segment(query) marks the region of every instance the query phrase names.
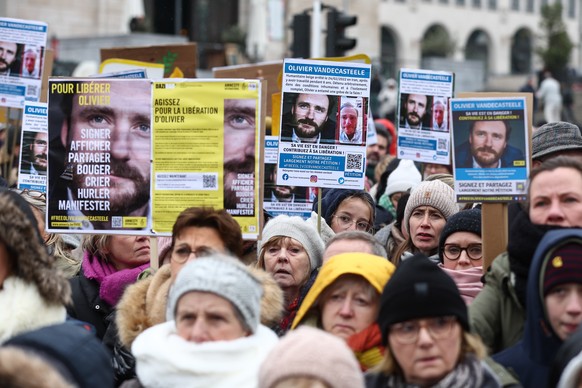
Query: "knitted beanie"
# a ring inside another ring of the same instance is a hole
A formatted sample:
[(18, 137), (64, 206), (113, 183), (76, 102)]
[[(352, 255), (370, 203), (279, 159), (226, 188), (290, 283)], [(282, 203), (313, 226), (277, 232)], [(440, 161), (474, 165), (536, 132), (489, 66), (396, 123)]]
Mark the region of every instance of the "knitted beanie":
[(461, 211), (451, 216), (448, 220), (441, 234), (439, 244), (439, 257), (442, 264), (443, 261), (443, 256), (444, 246), (448, 237), (457, 232), (471, 232), (481, 237), (481, 211), (478, 207), (473, 209)]
[(449, 217), (458, 212), (458, 207), (455, 201), (455, 195), (453, 189), (444, 183), (438, 180), (434, 181), (424, 181), (413, 190), (406, 205), (403, 222), (407, 231), (409, 231), (409, 219), (414, 209), (421, 206), (430, 206), (437, 209), (444, 217), (447, 221)]
[[(332, 217), (343, 200), (356, 194), (362, 195), (370, 205), (373, 210), (375, 207), (374, 199), (366, 192), (362, 190), (348, 189), (329, 189), (322, 198), (322, 214), (319, 215), (325, 219), (326, 223), (331, 226)], [(314, 201), (312, 210), (317, 212), (318, 208), (317, 201)], [(372, 217), (374, 216), (374, 212), (372, 209)]]
[(392, 324), (416, 319), (447, 316), (455, 316), (466, 331), (470, 331), (467, 307), (459, 292), (454, 280), (426, 256), (422, 254), (417, 254), (401, 262), (385, 287), (381, 297), (379, 314), (377, 319), (382, 335), (383, 345), (387, 346), (389, 329)]
[(385, 192), (389, 197), (393, 194), (399, 192), (405, 192), (413, 189), (421, 183), (422, 177), (412, 160), (402, 160), (396, 169), (389, 175)]
[(261, 366), (259, 373), (259, 388), (272, 388), (279, 382), (289, 378), (298, 377), (311, 377), (324, 382), (327, 386), (337, 388), (364, 388), (363, 376), (358, 363), (352, 351), (347, 345), (345, 341), (333, 335), (312, 327), (303, 326), (295, 330), (291, 331), (283, 337), (271, 351)]
[(545, 271), (543, 275), (543, 292), (544, 298), (554, 287), (568, 283), (575, 283), (582, 284), (582, 262), (580, 258), (582, 255), (582, 243), (570, 241), (550, 252), (546, 261)]
[(559, 121), (545, 124), (533, 132), (532, 139), (532, 158), (535, 160), (544, 156), (566, 150), (578, 150), (582, 151), (582, 136), (579, 127), (571, 123)]
[(253, 276), (243, 264), (234, 258), (223, 254), (217, 253), (197, 259), (186, 264), (179, 273), (169, 295), (166, 316), (167, 321), (174, 320), (180, 298), (188, 292), (196, 291), (213, 293), (231, 302), (240, 312), (244, 320), (244, 326), (248, 327), (254, 334), (259, 326), (261, 297), (263, 292), (261, 283)]
[(280, 215), (268, 221), (263, 230), (261, 240), (257, 247), (260, 253), (264, 246), (271, 238), (279, 236), (290, 237), (300, 242), (308, 254), (312, 270), (320, 266), (322, 262), (323, 253), (325, 248), (323, 241), (315, 229), (310, 222), (305, 220), (298, 216)]

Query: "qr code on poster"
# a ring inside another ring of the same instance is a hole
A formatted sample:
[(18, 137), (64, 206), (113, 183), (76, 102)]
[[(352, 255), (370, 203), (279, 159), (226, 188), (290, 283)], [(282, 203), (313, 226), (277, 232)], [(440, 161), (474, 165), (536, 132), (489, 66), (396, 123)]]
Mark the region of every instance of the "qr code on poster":
[(363, 169), (362, 162), (363, 164), (363, 154), (352, 154), (348, 153), (347, 155), (346, 162), (346, 170), (353, 170), (362, 171)]
[(122, 217), (120, 216), (112, 216), (112, 228), (122, 228)]
[(38, 87), (33, 85), (28, 85), (26, 88), (26, 96), (36, 96), (38, 93)]
[(440, 150), (445, 150), (447, 149), (448, 141), (447, 139), (438, 139), (438, 144), (437, 149)]
[(217, 175), (208, 174), (204, 174), (203, 177), (203, 188), (208, 189), (216, 189), (217, 187)]

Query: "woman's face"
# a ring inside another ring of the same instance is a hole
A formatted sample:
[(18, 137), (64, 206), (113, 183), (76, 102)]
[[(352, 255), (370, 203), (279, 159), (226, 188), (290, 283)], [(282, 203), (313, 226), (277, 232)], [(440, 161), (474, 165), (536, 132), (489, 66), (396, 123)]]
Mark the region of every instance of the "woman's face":
[(371, 225), (372, 217), (372, 211), (370, 206), (367, 202), (360, 198), (351, 197), (342, 201), (333, 215), (330, 227), (336, 233), (338, 233), (349, 230), (357, 230), (368, 231), (374, 225)]
[(531, 222), (535, 224), (554, 225), (565, 227), (582, 227), (582, 176), (576, 169), (565, 167), (561, 167), (554, 170), (541, 172), (537, 175), (530, 184), (530, 203), (529, 212)]
[(111, 235), (105, 251), (104, 252), (118, 270), (134, 268), (150, 262), (150, 240), (148, 236), (137, 236)]
[(341, 338), (346, 340), (351, 336), (362, 331), (375, 322), (378, 314), (379, 302), (379, 296), (367, 282), (362, 278), (357, 280), (352, 277), (340, 278), (329, 286), (321, 300), (321, 321), (324, 330)]
[[(388, 336), (388, 342), (390, 350), (402, 370), (407, 383), (423, 386), (434, 385), (455, 368), (460, 357), (462, 340), (462, 331), (458, 322), (454, 321), (450, 330), (443, 336), (439, 336), (440, 339), (434, 338), (433, 330), (429, 328), (445, 324), (438, 318), (418, 319), (393, 325)], [(410, 343), (403, 343), (398, 340), (395, 326), (404, 325), (404, 330), (409, 332), (418, 329), (416, 340)]]
[(0, 290), (2, 287), (3, 283), (6, 278), (10, 276), (11, 272), (11, 263), (8, 251), (5, 244), (2, 242), (0, 242)]
[(228, 341), (247, 336), (250, 334), (243, 326), (235, 311), (235, 308), (231, 302), (224, 298), (215, 294), (206, 292), (193, 291), (185, 294), (179, 299), (176, 309), (175, 319), (176, 323), (177, 334), (184, 339), (191, 342), (198, 343), (217, 341)]
[(482, 266), (482, 241), (481, 237), (473, 233), (464, 231), (462, 232), (455, 232), (448, 237), (445, 242), (443, 256), (443, 264), (446, 269), (463, 270), (472, 268)]
[(414, 246), (419, 251), (429, 256), (433, 254), (438, 247), (440, 235), (446, 223), (444, 216), (436, 209), (430, 206), (419, 206), (413, 210), (409, 219), (409, 231), (410, 237)]
[(310, 272), (310, 262), (308, 254), (300, 242), (292, 238), (288, 237), (280, 240), (279, 242), (267, 242), (264, 251), (264, 256), (265, 270), (273, 276), (275, 280), (284, 291), (289, 290), (298, 290), (308, 279)]

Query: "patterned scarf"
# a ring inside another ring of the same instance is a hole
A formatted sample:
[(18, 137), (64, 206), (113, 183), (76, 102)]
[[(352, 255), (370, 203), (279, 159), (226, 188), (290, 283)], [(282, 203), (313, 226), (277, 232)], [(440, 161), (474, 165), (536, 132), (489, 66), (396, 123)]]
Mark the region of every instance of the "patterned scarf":
[(100, 298), (112, 307), (116, 306), (122, 295), (126, 287), (131, 284), (135, 283), (140, 273), (144, 270), (149, 267), (149, 263), (137, 267), (118, 271), (112, 263), (107, 262), (99, 257), (92, 254), (85, 250), (82, 263), (82, 269), (85, 276), (89, 279), (95, 280), (100, 286), (99, 291)]
[(396, 219), (396, 210), (391, 200), (387, 194), (383, 194), (380, 198), (378, 202), (378, 205), (385, 209)]
[(380, 363), (384, 355), (385, 349), (381, 344), (382, 339), (380, 330), (378, 325), (374, 323), (367, 328), (360, 332), (351, 336), (348, 340), (347, 343), (354, 353), (359, 362), (362, 371), (366, 371)]
[(286, 309), (285, 314), (277, 326), (272, 328), (276, 333), (280, 337), (284, 335), (290, 328), (291, 324), (294, 320), (299, 306), (299, 302), (300, 296), (298, 296), (288, 305)]

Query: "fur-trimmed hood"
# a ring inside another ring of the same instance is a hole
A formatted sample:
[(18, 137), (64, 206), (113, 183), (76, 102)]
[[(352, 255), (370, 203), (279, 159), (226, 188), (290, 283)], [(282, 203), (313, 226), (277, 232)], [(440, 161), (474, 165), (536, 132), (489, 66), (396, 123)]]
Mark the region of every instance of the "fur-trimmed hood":
[(0, 191), (0, 240), (6, 244), (11, 262), (11, 274), (37, 286), (40, 294), (47, 304), (68, 304), (71, 300), (71, 291), (67, 279), (57, 270), (54, 257), (50, 255), (39, 233), (37, 222), (28, 203), (17, 193), (5, 189)]
[[(157, 324), (165, 322), (166, 306), (171, 283), (170, 264), (165, 264), (152, 276), (141, 280), (127, 288), (121, 300), (117, 306), (116, 322), (120, 341), (129, 350), (135, 338), (145, 330)], [(261, 323), (266, 326), (271, 326), (279, 321), (283, 312), (283, 292), (271, 275), (261, 269), (248, 267), (252, 274), (261, 282), (263, 289), (263, 296), (261, 300)]]

